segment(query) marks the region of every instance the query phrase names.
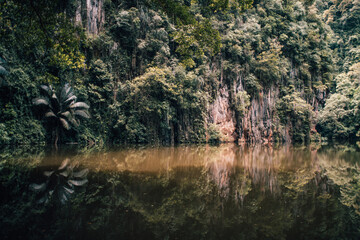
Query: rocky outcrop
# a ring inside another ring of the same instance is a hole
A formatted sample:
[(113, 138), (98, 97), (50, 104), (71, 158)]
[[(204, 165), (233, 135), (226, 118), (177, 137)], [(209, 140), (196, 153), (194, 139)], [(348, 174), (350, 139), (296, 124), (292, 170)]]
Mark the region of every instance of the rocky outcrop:
[(105, 20), (104, 1), (105, 0), (80, 0), (76, 10), (75, 22), (80, 25), (86, 29), (88, 33), (95, 35), (97, 35), (102, 31)]
[[(235, 96), (237, 92), (245, 90), (244, 89), (240, 82), (239, 86), (231, 92), (226, 84), (218, 89), (218, 94), (215, 100), (210, 106), (208, 110), (208, 122), (216, 125), (221, 137), (220, 141), (231, 142), (237, 141), (242, 142), (250, 142), (254, 143), (259, 142), (265, 142), (265, 143), (274, 141), (273, 135), (274, 127), (274, 117), (276, 106), (275, 106), (279, 93), (279, 89), (273, 86), (268, 89), (260, 91), (258, 97), (253, 97), (250, 101), (250, 106), (248, 106), (242, 116), (239, 116), (232, 105), (233, 100), (231, 96)], [(281, 130), (280, 134), (285, 141), (290, 141), (289, 131), (286, 128)]]
[[(208, 123), (215, 125), (221, 136), (219, 140), (225, 142), (232, 142), (236, 141), (240, 142), (261, 143), (277, 142), (308, 141), (319, 141), (320, 137), (315, 128), (318, 110), (323, 106), (326, 98), (326, 91), (314, 88), (311, 99), (306, 99), (305, 94), (303, 89), (298, 89), (293, 92), (280, 94), (281, 85), (274, 85), (264, 87), (251, 95), (247, 93), (240, 72), (235, 75), (229, 76), (220, 79), (216, 97), (208, 109)], [(295, 70), (293, 75), (290, 74), (289, 78), (300, 79)], [(307, 115), (305, 110), (310, 108), (311, 114)], [(282, 108), (286, 105), (286, 109)]]
[(209, 112), (209, 118), (208, 122), (216, 125), (219, 132), (220, 132), (221, 138), (220, 140), (224, 142), (232, 142), (236, 141), (238, 136), (236, 132), (236, 125), (235, 116), (231, 108), (230, 101), (230, 94), (227, 86), (225, 85), (218, 90), (217, 96), (214, 102), (210, 105)]
[(273, 125), (274, 113), (276, 101), (278, 99), (279, 91), (276, 87), (272, 87), (268, 89), (260, 91), (259, 96), (251, 100), (250, 106), (248, 110), (244, 115), (244, 117), (238, 118), (237, 130), (239, 134), (239, 141), (242, 142), (248, 141), (253, 143), (258, 142), (265, 142), (265, 143), (273, 141)]

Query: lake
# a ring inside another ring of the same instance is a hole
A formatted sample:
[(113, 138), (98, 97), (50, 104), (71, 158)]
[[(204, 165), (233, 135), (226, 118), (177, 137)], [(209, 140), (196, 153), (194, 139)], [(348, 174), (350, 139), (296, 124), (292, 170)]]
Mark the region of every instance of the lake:
[(358, 145), (318, 145), (302, 146), (282, 145), (278, 146), (262, 145), (253, 146), (230, 144), (214, 145), (165, 147), (138, 146), (100, 149), (73, 146), (60, 148), (56, 150), (45, 150), (40, 147), (28, 147), (0, 150), (0, 177), (1, 181), (0, 230), (1, 239), (360, 239), (360, 153)]

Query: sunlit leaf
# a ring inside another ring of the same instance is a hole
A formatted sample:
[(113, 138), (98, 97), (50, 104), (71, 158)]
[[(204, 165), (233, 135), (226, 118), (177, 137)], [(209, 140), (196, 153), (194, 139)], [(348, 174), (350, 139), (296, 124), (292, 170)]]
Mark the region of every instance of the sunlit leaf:
[(84, 185), (89, 181), (86, 179), (82, 180), (69, 180), (68, 182), (75, 186), (78, 186), (79, 187)]
[(69, 107), (72, 108), (84, 108), (88, 109), (89, 107), (86, 103), (82, 102), (78, 102), (73, 104)]
[(59, 118), (60, 121), (63, 127), (68, 130), (70, 129), (70, 125), (69, 124), (65, 119), (61, 118)]
[(51, 111), (50, 111), (46, 113), (45, 116), (45, 117), (49, 118), (52, 117), (57, 118), (57, 116)]
[(64, 189), (67, 193), (72, 194), (74, 193), (74, 190), (71, 188), (64, 186)]
[(41, 192), (45, 190), (46, 188), (46, 183), (38, 184), (34, 184), (36, 183), (30, 185), (30, 189), (36, 192)]
[(60, 172), (59, 175), (66, 177), (65, 178), (69, 176), (69, 171), (62, 171), (64, 172)]
[(90, 116), (87, 111), (83, 110), (76, 110), (74, 114), (78, 116), (79, 116), (86, 118), (90, 118)]
[(60, 114), (68, 119), (70, 119), (72, 117), (72, 113), (71, 115), (70, 111), (67, 111)]
[(8, 73), (8, 71), (2, 66), (0, 66), (0, 75), (7, 75)]
[(70, 160), (69, 158), (68, 158), (64, 160), (58, 169), (58, 170), (62, 170), (66, 168), (69, 164)]
[(35, 105), (44, 105), (49, 106), (49, 102), (46, 100), (42, 98), (38, 98), (34, 100), (33, 103)]
[(64, 103), (67, 103), (72, 101), (76, 101), (77, 97), (74, 95), (71, 96), (65, 100), (64, 99)]
[(44, 173), (44, 176), (49, 177), (56, 171), (44, 171), (43, 175)]
[(72, 90), (68, 83), (66, 83), (63, 88), (61, 92), (61, 99), (64, 99), (70, 97), (68, 96), (71, 91), (72, 93), (71, 89)]
[(82, 178), (86, 177), (87, 173), (88, 175), (89, 170), (88, 169), (84, 169), (78, 172), (74, 172), (73, 175), (75, 178)]

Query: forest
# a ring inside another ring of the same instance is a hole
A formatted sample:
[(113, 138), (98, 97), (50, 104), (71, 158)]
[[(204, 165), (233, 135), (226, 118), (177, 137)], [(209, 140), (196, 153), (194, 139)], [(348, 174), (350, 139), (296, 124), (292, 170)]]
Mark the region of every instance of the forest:
[(1, 0), (0, 8), (0, 145), (13, 145), (54, 143), (107, 144), (130, 144), (135, 143), (166, 144), (217, 142), (249, 142), (254, 143), (281, 142), (308, 143), (312, 141), (357, 140), (360, 136), (360, 0), (137, 0), (53, 0)]
[(360, 239), (360, 0), (10, 0), (0, 0), (0, 235), (2, 239), (221, 239)]

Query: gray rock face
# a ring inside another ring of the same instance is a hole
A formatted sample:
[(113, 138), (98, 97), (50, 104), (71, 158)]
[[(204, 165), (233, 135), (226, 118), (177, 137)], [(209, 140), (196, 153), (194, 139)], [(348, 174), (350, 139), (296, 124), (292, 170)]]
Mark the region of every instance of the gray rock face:
[[(253, 98), (243, 117), (236, 117), (236, 114), (230, 103), (231, 101), (231, 96), (236, 95), (231, 93), (226, 85), (219, 90), (219, 91), (216, 99), (209, 109), (209, 122), (216, 124), (217, 127), (223, 137), (222, 141), (232, 142), (237, 140), (240, 142), (269, 142), (273, 141), (273, 124), (275, 105), (278, 98), (279, 90), (273, 86), (269, 89), (260, 91), (258, 98)], [(290, 140), (290, 137), (286, 137), (286, 132), (283, 132), (283, 136), (284, 140)], [(238, 90), (232, 90), (236, 92)]]
[(273, 141), (272, 137), (273, 135), (273, 123), (274, 112), (276, 101), (278, 97), (279, 90), (274, 87), (269, 88), (271, 89), (263, 90), (259, 93), (259, 97), (252, 99), (249, 109), (243, 118), (239, 120), (238, 125), (239, 137), (239, 141), (260, 142), (269, 142)]
[(103, 28), (103, 27), (105, 20), (105, 13), (103, 5), (104, 5), (104, 0), (81, 0), (78, 4), (76, 11), (75, 21), (82, 26), (85, 27), (89, 34), (98, 35), (99, 33)]
[(237, 140), (236, 125), (235, 116), (231, 108), (230, 101), (230, 93), (226, 85), (219, 89), (217, 96), (214, 102), (210, 107), (208, 111), (209, 111), (209, 119), (208, 121), (216, 125), (222, 136), (221, 141), (229, 142), (233, 142)]
[[(256, 96), (252, 96), (249, 103), (246, 104), (243, 111), (240, 115), (235, 108), (236, 103), (235, 96), (240, 92), (245, 91), (241, 76), (238, 76), (232, 80), (220, 78), (219, 85), (215, 99), (210, 105), (208, 109), (207, 122), (215, 125), (217, 129), (222, 137), (221, 141), (230, 142), (239, 141), (237, 142), (264, 143), (277, 141), (286, 142), (291, 142), (294, 130), (298, 126), (290, 121), (285, 124), (280, 122), (280, 118), (277, 109), (277, 103), (280, 99), (280, 86), (272, 85), (260, 90)], [(309, 120), (313, 121), (310, 134), (317, 134), (314, 118), (316, 119), (319, 106), (323, 104), (326, 95), (325, 91), (315, 90), (313, 98), (306, 101), (311, 105), (314, 116)], [(294, 74), (293, 78), (298, 77)]]

